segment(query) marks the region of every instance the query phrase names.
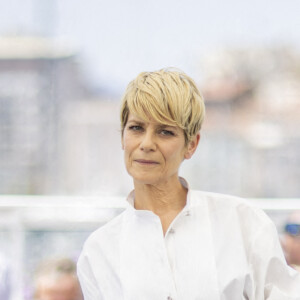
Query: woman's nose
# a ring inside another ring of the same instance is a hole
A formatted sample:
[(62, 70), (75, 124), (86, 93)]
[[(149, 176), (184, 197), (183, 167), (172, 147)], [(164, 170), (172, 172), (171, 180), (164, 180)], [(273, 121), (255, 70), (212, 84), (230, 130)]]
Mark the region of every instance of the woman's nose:
[(140, 148), (142, 151), (146, 151), (146, 152), (150, 151), (154, 151), (156, 150), (156, 146), (154, 134), (152, 132), (148, 131), (146, 131), (144, 135), (143, 134), (142, 139), (140, 144)]

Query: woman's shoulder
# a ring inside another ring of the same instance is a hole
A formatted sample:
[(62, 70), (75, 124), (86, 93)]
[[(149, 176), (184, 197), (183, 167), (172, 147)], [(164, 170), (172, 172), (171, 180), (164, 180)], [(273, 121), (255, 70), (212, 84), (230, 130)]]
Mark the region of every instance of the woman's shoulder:
[(203, 191), (195, 190), (190, 190), (192, 202), (195, 205), (199, 204), (202, 201), (206, 202), (211, 205), (213, 205), (217, 207), (227, 208), (229, 209), (235, 207), (243, 206), (251, 208), (255, 208), (255, 207), (249, 200), (237, 196), (219, 193)]
[(121, 233), (122, 223), (124, 212), (109, 221), (91, 234), (85, 242), (78, 261), (78, 273), (84, 277), (88, 276), (97, 278), (105, 281), (105, 276), (107, 276), (108, 272), (114, 272), (114, 270), (118, 269), (118, 264), (120, 252), (120, 247), (118, 247), (120, 240)]
[[(233, 196), (215, 193), (194, 191), (191, 194), (192, 202), (199, 215), (206, 214), (210, 222), (211, 227), (215, 235), (217, 236), (220, 243), (225, 242), (229, 235), (231, 236), (231, 241), (236, 241), (239, 245), (243, 244), (246, 252), (251, 250), (258, 240), (265, 240), (267, 241), (278, 238), (276, 228), (273, 222), (261, 208), (257, 207), (253, 204), (249, 200)], [(204, 203), (199, 206), (202, 201)]]
[(220, 207), (228, 208), (243, 205), (251, 206), (251, 204), (246, 199), (226, 194), (196, 190), (192, 190), (190, 191), (191, 195), (191, 200), (193, 205), (198, 205), (202, 202), (206, 202), (210, 205), (212, 205), (222, 208)]
[(241, 220), (250, 220), (255, 223), (256, 222), (261, 225), (262, 223), (269, 224), (273, 223), (262, 209), (254, 205), (250, 200), (243, 198), (235, 196), (225, 194), (209, 192), (193, 190), (191, 192), (191, 202), (193, 206), (198, 206), (201, 202), (205, 204), (211, 214), (219, 215), (222, 219), (223, 218), (229, 215), (234, 215)]
[(90, 234), (90, 235), (87, 239), (84, 244), (84, 250), (93, 249), (105, 248), (111, 246), (111, 244), (115, 244), (118, 243), (118, 239), (120, 239), (121, 230), (122, 226), (122, 221), (124, 216), (124, 212), (122, 212), (122, 213), (106, 223)]

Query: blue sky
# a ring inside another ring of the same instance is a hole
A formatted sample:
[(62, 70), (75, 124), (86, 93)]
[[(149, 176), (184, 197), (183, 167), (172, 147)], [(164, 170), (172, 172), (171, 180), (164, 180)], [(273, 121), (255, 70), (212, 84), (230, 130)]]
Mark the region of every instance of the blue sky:
[(230, 0), (225, 1), (217, 0), (204, 1), (200, 0), (155, 0), (151, 1), (137, 0), (22, 0), (0, 0), (1, 7), (0, 14), (0, 34), (19, 33), (23, 34), (40, 33), (58, 37), (63, 37), (73, 42), (79, 51), (83, 68), (87, 77), (95, 85), (105, 86), (112, 89), (123, 90), (128, 82), (140, 72), (146, 70), (153, 70), (169, 66), (179, 67), (194, 77), (199, 73), (199, 61), (204, 55), (225, 47), (249, 47), (284, 43), (300, 49), (300, 0), (268, 0), (254, 0), (250, 1)]

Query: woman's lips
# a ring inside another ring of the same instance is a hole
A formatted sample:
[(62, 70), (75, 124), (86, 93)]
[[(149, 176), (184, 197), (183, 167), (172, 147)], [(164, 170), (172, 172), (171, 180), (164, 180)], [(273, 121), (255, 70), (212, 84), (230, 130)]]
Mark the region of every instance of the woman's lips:
[(146, 165), (152, 165), (159, 164), (158, 162), (151, 160), (137, 159), (133, 161), (135, 161), (135, 162)]

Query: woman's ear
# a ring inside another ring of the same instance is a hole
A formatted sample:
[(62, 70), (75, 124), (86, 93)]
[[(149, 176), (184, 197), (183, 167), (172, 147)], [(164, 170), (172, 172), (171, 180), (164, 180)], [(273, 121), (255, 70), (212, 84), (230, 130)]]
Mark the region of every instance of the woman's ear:
[(185, 153), (184, 158), (186, 159), (190, 159), (196, 150), (198, 146), (200, 139), (200, 133), (197, 133), (189, 143), (188, 143), (186, 152)]

